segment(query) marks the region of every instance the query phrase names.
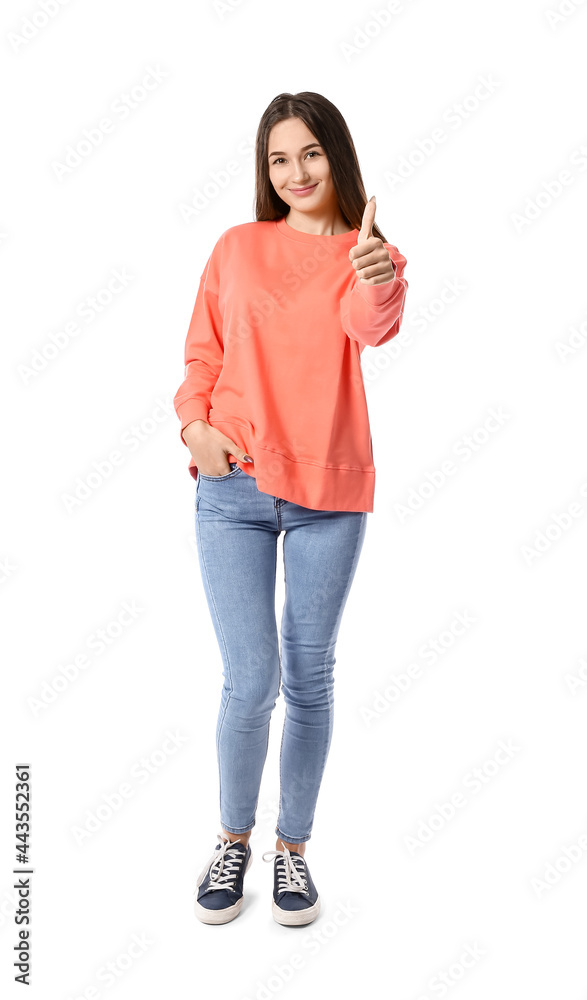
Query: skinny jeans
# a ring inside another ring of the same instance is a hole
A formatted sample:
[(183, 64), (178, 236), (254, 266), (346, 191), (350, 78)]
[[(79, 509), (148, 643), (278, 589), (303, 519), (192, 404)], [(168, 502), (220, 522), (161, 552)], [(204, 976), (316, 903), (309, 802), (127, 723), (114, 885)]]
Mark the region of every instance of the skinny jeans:
[[(326, 511), (310, 509), (259, 491), (255, 479), (231, 462), (229, 474), (216, 477), (197, 473), (195, 511), (197, 548), (202, 580), (223, 663), (223, 680), (216, 731), (221, 826), (233, 834), (248, 832), (255, 825), (260, 786), (267, 753), (271, 715), (279, 695), (283, 691), (285, 710), (279, 761), (280, 797), (276, 833), (282, 840), (295, 844), (310, 840), (317, 800), (332, 739), (335, 650), (342, 615), (356, 570), (366, 531), (367, 512)], [(285, 597), (278, 636), (275, 602), (278, 539), (282, 532)]]

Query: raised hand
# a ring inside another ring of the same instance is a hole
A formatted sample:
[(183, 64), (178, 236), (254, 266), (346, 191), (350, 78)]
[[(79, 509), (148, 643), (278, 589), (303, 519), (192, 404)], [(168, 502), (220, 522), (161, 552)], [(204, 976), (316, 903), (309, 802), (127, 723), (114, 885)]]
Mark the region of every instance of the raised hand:
[(372, 196), (366, 204), (363, 215), (357, 243), (349, 252), (349, 259), (357, 274), (358, 279), (364, 283), (373, 285), (385, 283), (393, 279), (395, 275), (395, 270), (389, 252), (380, 238), (373, 236), (372, 231), (375, 216), (376, 206), (375, 196)]

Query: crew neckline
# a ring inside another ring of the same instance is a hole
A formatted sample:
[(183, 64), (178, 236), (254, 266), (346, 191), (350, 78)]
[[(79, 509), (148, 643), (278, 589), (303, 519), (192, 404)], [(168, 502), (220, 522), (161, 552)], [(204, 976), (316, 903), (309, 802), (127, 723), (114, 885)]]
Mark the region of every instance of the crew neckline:
[(313, 243), (339, 243), (343, 245), (352, 245), (356, 244), (359, 232), (356, 228), (345, 233), (331, 234), (312, 234), (297, 230), (290, 226), (286, 221), (286, 215), (276, 221), (276, 228), (283, 236), (294, 241), (308, 244)]

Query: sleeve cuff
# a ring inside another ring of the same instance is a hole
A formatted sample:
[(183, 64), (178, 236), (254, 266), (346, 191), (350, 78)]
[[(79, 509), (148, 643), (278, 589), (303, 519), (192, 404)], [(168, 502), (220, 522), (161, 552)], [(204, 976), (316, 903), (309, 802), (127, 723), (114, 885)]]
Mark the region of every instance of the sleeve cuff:
[(361, 280), (357, 280), (357, 292), (369, 305), (376, 306), (381, 305), (389, 301), (397, 293), (398, 283), (396, 279), (397, 270), (394, 264), (394, 277), (387, 282), (382, 283), (375, 285), (364, 284)]
[(180, 430), (180, 434), (183, 444), (188, 447), (183, 437), (183, 431), (186, 426), (195, 420), (200, 419), (208, 422), (209, 409), (209, 405), (201, 400), (193, 398), (185, 400), (183, 403), (177, 405), (176, 411), (181, 423)]

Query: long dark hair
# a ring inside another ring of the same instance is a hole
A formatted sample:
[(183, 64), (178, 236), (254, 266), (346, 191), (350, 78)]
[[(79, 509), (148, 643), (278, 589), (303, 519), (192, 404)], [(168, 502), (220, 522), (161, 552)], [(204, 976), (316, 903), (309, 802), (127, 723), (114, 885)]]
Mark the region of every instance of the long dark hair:
[[(255, 154), (255, 191), (254, 212), (257, 222), (278, 219), (287, 214), (289, 207), (277, 194), (269, 178), (268, 147), (269, 133), (276, 123), (293, 118), (300, 118), (323, 148), (327, 157), (341, 214), (350, 228), (360, 229), (367, 198), (355, 147), (345, 119), (335, 105), (322, 95), (314, 92), (301, 92), (296, 94), (282, 93), (274, 98), (263, 113), (257, 130)], [(380, 228), (374, 223), (372, 233), (386, 243)]]

